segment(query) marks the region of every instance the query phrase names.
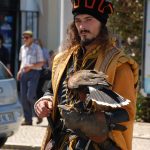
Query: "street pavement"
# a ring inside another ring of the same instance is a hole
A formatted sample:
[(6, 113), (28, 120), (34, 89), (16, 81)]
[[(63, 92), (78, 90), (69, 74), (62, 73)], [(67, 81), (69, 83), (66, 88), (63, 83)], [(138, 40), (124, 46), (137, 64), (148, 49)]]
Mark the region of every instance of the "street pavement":
[[(43, 137), (46, 131), (46, 127), (48, 123), (45, 117), (44, 120), (41, 124), (37, 125), (36, 124), (36, 118), (34, 118), (33, 121), (33, 126), (21, 126), (16, 134), (8, 138), (8, 139), (4, 147), (0, 149), (1, 150), (40, 150), (40, 146), (42, 142)], [(133, 146), (133, 150), (150, 150), (150, 123), (143, 123), (135, 122), (134, 127), (134, 131)]]

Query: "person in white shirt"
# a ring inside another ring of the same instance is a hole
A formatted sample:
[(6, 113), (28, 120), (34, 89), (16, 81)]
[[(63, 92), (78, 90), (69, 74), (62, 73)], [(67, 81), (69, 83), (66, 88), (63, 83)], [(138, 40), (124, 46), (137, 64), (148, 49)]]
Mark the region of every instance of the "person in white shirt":
[(36, 98), (36, 93), (38, 82), (40, 76), (40, 72), (44, 64), (44, 60), (42, 50), (39, 45), (35, 44), (33, 41), (33, 35), (32, 31), (24, 31), (23, 33), (23, 37), (24, 45), (21, 46), (20, 53), (20, 62), (21, 60), (20, 68), (17, 74), (17, 80), (21, 81), (20, 82), (20, 93), (22, 105), (23, 105), (24, 115), (25, 120), (23, 121), (22, 125), (32, 125), (33, 108)]

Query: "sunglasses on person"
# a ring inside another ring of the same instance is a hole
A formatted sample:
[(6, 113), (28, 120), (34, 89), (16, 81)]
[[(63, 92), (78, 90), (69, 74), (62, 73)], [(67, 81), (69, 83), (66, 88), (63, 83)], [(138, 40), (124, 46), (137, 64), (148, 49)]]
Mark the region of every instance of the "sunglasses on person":
[(29, 36), (23, 36), (22, 39), (25, 39), (27, 40), (32, 37)]

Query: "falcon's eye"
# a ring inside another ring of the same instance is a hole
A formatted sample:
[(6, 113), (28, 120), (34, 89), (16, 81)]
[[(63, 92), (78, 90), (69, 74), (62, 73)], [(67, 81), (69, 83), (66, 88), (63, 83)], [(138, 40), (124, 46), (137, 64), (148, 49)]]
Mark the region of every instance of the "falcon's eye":
[(93, 73), (97, 74), (97, 72), (93, 70), (91, 70), (91, 73)]

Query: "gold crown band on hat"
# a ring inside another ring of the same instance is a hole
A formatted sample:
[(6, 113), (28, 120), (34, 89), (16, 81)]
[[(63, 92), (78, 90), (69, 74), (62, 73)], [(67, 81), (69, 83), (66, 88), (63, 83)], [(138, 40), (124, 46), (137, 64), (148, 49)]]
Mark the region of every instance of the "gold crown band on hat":
[(101, 0), (101, 1), (98, 7), (98, 11), (102, 13), (103, 15), (105, 7), (107, 7), (106, 5), (103, 9), (102, 6), (104, 2), (104, 0)]
[(110, 7), (111, 13), (109, 14), (113, 14), (114, 13), (114, 9), (112, 5), (110, 3), (109, 5), (109, 9)]
[(105, 1), (106, 0), (101, 0), (101, 1), (98, 7), (98, 11), (102, 13), (103, 15), (105, 8), (110, 7), (110, 4), (103, 7), (102, 7)]
[(73, 5), (73, 9), (77, 9), (76, 8), (80, 7), (80, 5), (81, 1), (85, 1), (85, 8), (94, 9), (94, 4), (95, 6), (96, 1), (100, 1), (99, 5), (98, 6), (98, 11), (101, 13), (105, 13), (104, 10), (109, 7), (110, 9), (110, 13), (113, 13), (114, 11), (112, 4), (112, 3), (105, 0), (71, 0)]
[(93, 16), (99, 20), (100, 21), (106, 23), (110, 13), (111, 15), (114, 11), (112, 3), (106, 0), (71, 0), (72, 2), (73, 7), (72, 12), (74, 16), (78, 15), (79, 14), (89, 14)]
[(80, 3), (80, 0), (75, 0), (77, 1), (72, 0), (73, 8), (78, 8)]

